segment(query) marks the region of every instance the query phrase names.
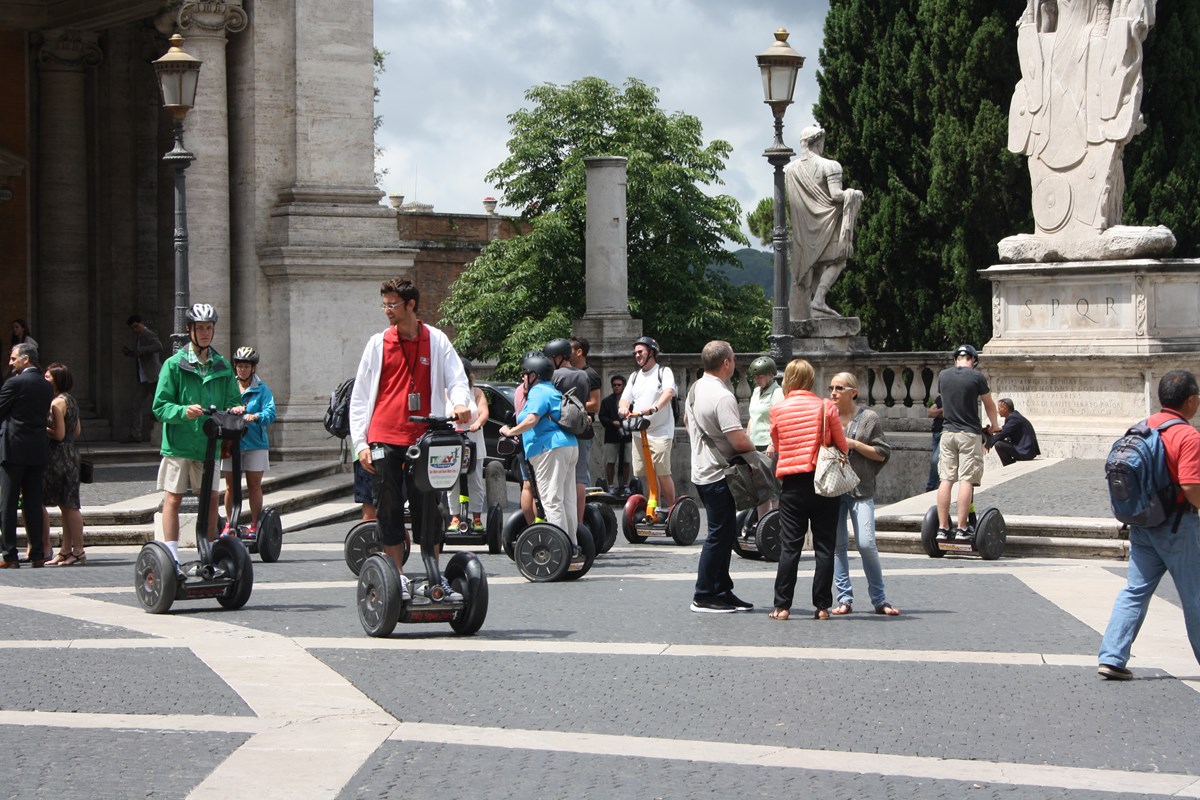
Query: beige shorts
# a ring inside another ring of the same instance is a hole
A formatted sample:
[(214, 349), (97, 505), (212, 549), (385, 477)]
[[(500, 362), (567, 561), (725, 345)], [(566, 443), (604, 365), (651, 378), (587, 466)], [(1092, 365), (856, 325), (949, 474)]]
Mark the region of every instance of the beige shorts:
[[(673, 439), (665, 438), (647, 437), (656, 477), (671, 477), (671, 456)], [(632, 464), (634, 475), (645, 478), (646, 472), (640, 438), (635, 436), (632, 448)]]
[(627, 466), (631, 463), (630, 442), (620, 443), (604, 443), (605, 464), (617, 464), (620, 448), (624, 448), (624, 462)]
[(961, 482), (965, 481), (979, 487), (984, 473), (984, 453), (981, 434), (966, 432), (943, 432), (941, 439), (938, 466), (938, 474), (941, 481)]
[[(252, 472), (266, 472), (269, 468), (269, 451), (264, 449), (244, 451), (241, 454), (241, 468), (243, 473)], [(232, 472), (232, 458), (228, 458), (221, 461), (221, 472)]]
[[(170, 457), (164, 456), (160, 464), (157, 479), (157, 489), (175, 494), (186, 494), (192, 488), (198, 495), (201, 489), (203, 474), (203, 462), (177, 457)], [(213, 474), (212, 491), (219, 491), (220, 487), (218, 469), (218, 465), (214, 465)]]

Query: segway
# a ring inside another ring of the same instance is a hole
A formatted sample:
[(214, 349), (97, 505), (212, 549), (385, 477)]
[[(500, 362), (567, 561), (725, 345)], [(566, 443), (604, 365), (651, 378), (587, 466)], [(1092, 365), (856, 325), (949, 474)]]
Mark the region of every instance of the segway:
[(489, 507), (485, 525), (480, 529), (474, 528), (470, 520), (469, 505), (469, 481), (470, 473), (475, 467), (476, 443), (467, 439), (467, 454), (458, 484), (459, 522), (457, 526), (452, 528), (446, 525), (445, 544), (486, 545), (490, 554), (498, 554), (502, 548), (501, 537), (503, 516), (499, 502)]
[[(250, 597), (253, 586), (252, 560), (244, 545), (236, 536), (224, 536), (211, 543), (208, 539), (209, 510), (218, 441), (238, 442), (245, 431), (243, 416), (209, 407), (203, 429), (207, 439), (196, 529), (198, 561), (179, 566), (164, 542), (152, 541), (142, 547), (135, 562), (135, 593), (144, 610), (153, 614), (166, 613), (175, 601), (215, 598), (222, 607), (233, 610), (243, 607)], [(235, 446), (232, 451), (234, 502), (232, 508), (232, 521), (236, 525), (241, 512), (241, 451)]]
[[(355, 524), (346, 535), (344, 542), (344, 560), (351, 572), (356, 576), (360, 574), (363, 563), (371, 555), (383, 553), (383, 547), (376, 520), (364, 520)], [(402, 563), (406, 564), (411, 551), (411, 536), (406, 535), (403, 552)], [(406, 513), (405, 526), (407, 531), (411, 523)]]
[(770, 562), (778, 562), (781, 550), (780, 538), (781, 516), (779, 509), (771, 509), (759, 519), (757, 509), (752, 508), (737, 512), (736, 518), (737, 534), (733, 544), (733, 551), (742, 558), (751, 559), (764, 559)]
[(414, 490), (409, 504), (420, 503), (422, 524), (421, 553), (426, 575), (412, 578), (410, 601), (402, 598), (400, 574), (391, 558), (382, 553), (371, 554), (363, 561), (357, 587), (357, 606), (359, 619), (366, 633), (373, 637), (388, 637), (398, 623), (448, 623), (457, 635), (471, 635), (478, 631), (484, 622), (488, 606), (488, 588), (486, 574), (480, 561), (473, 553), (461, 552), (454, 555), (447, 564), (445, 578), (454, 590), (463, 596), (461, 601), (451, 601), (441, 588), (441, 576), (437, 567), (434, 533), (440, 523), (437, 507), (439, 494), (454, 486), (462, 472), (467, 442), (464, 436), (454, 430), (451, 417), (409, 417), (410, 422), (427, 424), (427, 430), (405, 453), (405, 467)]
[[(248, 526), (240, 523), (240, 519), (230, 522), (229, 527), (251, 554), (258, 554), (264, 563), (275, 563), (279, 558), (281, 553), (283, 532), (280, 514), (274, 507), (266, 506), (260, 512), (259, 522), (255, 531), (251, 531)], [(240, 480), (234, 485), (227, 486), (226, 491), (232, 493), (236, 504), (241, 504), (241, 489)], [(218, 530), (223, 530), (227, 520), (218, 515)]]
[(1005, 547), (1007, 532), (1005, 521), (1000, 511), (994, 507), (986, 507), (977, 514), (973, 503), (968, 515), (968, 530), (973, 534), (969, 542), (954, 541), (940, 542), (936, 538), (939, 520), (936, 506), (930, 506), (922, 521), (921, 532), (921, 542), (924, 552), (931, 558), (941, 558), (948, 553), (960, 555), (977, 555), (983, 560), (995, 560), (1001, 557)]
[(531, 582), (550, 582), (562, 580), (576, 580), (589, 572), (596, 558), (596, 546), (587, 519), (588, 510), (585, 505), (585, 522), (577, 526), (578, 553), (574, 553), (570, 540), (566, 532), (546, 520), (534, 472), (526, 460), (521, 444), (513, 438), (501, 438), (496, 447), (503, 456), (513, 454), (522, 465), (530, 483), (534, 498), (535, 520), (532, 524), (526, 522), (523, 510), (518, 508), (505, 520), (502, 531), (504, 550), (515, 562), (522, 575)]
[(650, 536), (669, 536), (677, 545), (684, 546), (691, 545), (699, 534), (700, 522), (699, 509), (695, 499), (687, 495), (680, 496), (669, 510), (664, 511), (658, 504), (658, 486), (646, 430), (650, 424), (649, 418), (643, 414), (631, 413), (622, 422), (623, 429), (640, 433), (643, 458), (647, 470), (646, 484), (648, 488), (648, 497), (638, 494), (631, 495), (625, 503), (622, 530), (625, 537), (630, 543), (644, 543)]
[(623, 505), (623, 498), (599, 487), (588, 487), (585, 491), (585, 507), (584, 520), (593, 536), (598, 555), (609, 552), (615, 543), (619, 530), (615, 508)]

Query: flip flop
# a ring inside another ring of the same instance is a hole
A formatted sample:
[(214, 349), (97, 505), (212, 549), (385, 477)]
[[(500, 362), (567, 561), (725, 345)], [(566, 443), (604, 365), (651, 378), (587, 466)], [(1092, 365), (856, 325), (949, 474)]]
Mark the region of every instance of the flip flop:
[(819, 620), (826, 620), (830, 619), (830, 611), (827, 609), (816, 609), (814, 613), (814, 619)]
[(769, 612), (768, 616), (770, 619), (784, 621), (788, 619), (790, 615), (789, 609), (776, 608)]
[(851, 604), (847, 603), (841, 603), (840, 605), (833, 609), (830, 613), (838, 616), (851, 614), (853, 610)]
[(900, 610), (896, 608), (889, 603), (885, 603), (875, 608), (875, 613), (880, 615), (893, 616), (897, 616), (901, 614)]

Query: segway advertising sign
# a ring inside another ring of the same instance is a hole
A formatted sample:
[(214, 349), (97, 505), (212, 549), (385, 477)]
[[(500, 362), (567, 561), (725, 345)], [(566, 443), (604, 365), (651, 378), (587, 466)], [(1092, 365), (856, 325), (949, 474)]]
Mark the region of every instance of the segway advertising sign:
[(430, 446), (428, 453), (428, 477), (431, 487), (436, 490), (448, 490), (455, 486), (459, 478), (461, 468), (463, 448), (459, 446)]

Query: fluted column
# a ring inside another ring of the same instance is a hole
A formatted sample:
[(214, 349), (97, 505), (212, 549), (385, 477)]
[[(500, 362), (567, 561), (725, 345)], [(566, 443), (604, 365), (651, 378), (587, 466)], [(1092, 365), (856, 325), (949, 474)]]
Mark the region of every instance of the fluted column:
[(230, 339), (231, 303), (229, 139), (229, 106), (226, 59), (227, 32), (235, 33), (245, 29), (248, 19), (240, 0), (184, 0), (178, 9), (175, 24), (184, 41), (184, 50), (202, 61), (195, 107), (189, 112), (184, 122), (187, 147), (196, 157), (187, 174), (190, 301), (211, 303), (217, 308), (223, 323), (218, 325), (215, 347), (228, 356), (232, 351)]
[(31, 323), (40, 347), (39, 357), (43, 366), (55, 360), (67, 364), (75, 377), (72, 393), (83, 402), (92, 397), (91, 353), (93, 308), (89, 302), (89, 230), (86, 95), (87, 70), (101, 61), (97, 34), (71, 30), (45, 30), (38, 53), (38, 255), (37, 317)]

